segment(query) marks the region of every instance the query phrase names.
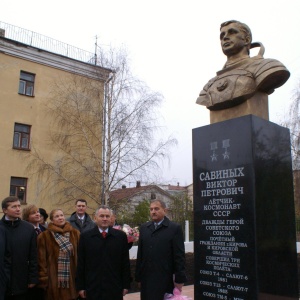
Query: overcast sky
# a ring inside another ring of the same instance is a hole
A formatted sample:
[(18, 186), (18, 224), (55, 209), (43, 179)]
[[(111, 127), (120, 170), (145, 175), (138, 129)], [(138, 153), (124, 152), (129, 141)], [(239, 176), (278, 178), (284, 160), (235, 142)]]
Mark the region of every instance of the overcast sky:
[(163, 176), (166, 182), (173, 184), (187, 185), (192, 182), (192, 129), (209, 124), (209, 112), (205, 107), (194, 104), (202, 87), (224, 66), (226, 58), (222, 53), (219, 41), (219, 29), (222, 22), (233, 19), (245, 22), (252, 30), (253, 42), (260, 41), (266, 47), (264, 58), (274, 58), (282, 62), (292, 72), (288, 82), (269, 96), (270, 121), (279, 123), (287, 111), (293, 92), (300, 79), (300, 0), (257, 1), (225, 1), (153, 0), (149, 1), (139, 0), (104, 0), (91, 1), (61, 0), (43, 1), (29, 0), (25, 1), (1, 0), (0, 21), (31, 30), (93, 53), (96, 35), (100, 46), (110, 45), (117, 46), (124, 45), (128, 50), (135, 75), (146, 82), (151, 89), (163, 93), (165, 100), (162, 110), (167, 135), (171, 134), (178, 139), (179, 145), (172, 153), (170, 166), (163, 166)]

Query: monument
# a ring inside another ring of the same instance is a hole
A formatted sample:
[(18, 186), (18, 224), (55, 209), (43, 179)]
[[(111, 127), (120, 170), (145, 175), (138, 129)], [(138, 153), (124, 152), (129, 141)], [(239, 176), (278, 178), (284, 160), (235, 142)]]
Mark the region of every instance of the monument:
[[(193, 129), (193, 163), (194, 209), (195, 300), (210, 299), (243, 300), (299, 300), (298, 284), (293, 183), (289, 130), (278, 125), (268, 121), (268, 96), (276, 88), (284, 84), (289, 77), (289, 71), (277, 60), (263, 58), (263, 46), (259, 43), (252, 43), (251, 32), (247, 25), (236, 21), (228, 21), (221, 25), (220, 41), (223, 51), (227, 56), (227, 61), (223, 69), (205, 85), (196, 102), (210, 109), (211, 125)], [(261, 48), (257, 57), (249, 57), (249, 50), (258, 44)]]
[[(252, 35), (248, 26), (240, 22), (232, 20), (221, 24), (220, 35), (220, 39), (223, 52), (228, 58), (222, 70), (217, 72), (217, 76), (213, 78), (205, 85), (196, 102), (201, 105), (205, 105), (210, 111), (211, 124), (238, 116), (253, 114), (268, 120), (268, 95), (274, 92), (274, 89), (280, 87), (288, 80), (290, 73), (282, 63), (274, 59), (263, 59), (264, 47), (260, 42), (252, 43)], [(251, 58), (249, 55), (250, 49), (260, 47), (259, 54)]]

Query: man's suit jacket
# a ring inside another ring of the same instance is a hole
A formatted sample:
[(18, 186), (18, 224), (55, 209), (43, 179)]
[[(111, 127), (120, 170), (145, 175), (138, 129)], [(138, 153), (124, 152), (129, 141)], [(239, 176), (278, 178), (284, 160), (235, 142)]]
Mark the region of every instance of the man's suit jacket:
[(136, 281), (141, 282), (141, 300), (162, 300), (165, 293), (172, 293), (174, 287), (173, 280), (173, 274), (176, 283), (183, 283), (186, 281), (185, 268), (185, 253), (183, 235), (181, 227), (182, 226), (170, 221), (166, 216), (162, 222), (155, 230), (154, 227), (153, 222), (148, 222), (142, 225), (140, 229), (140, 236), (138, 250), (136, 272)]
[(123, 231), (111, 228), (109, 228), (106, 238), (103, 238), (97, 226), (92, 229), (81, 234), (78, 251), (78, 261), (76, 281), (76, 286), (77, 290), (87, 290), (87, 300), (123, 300), (123, 289), (130, 289), (130, 266), (128, 244), (126, 235)]
[(10, 277), (10, 267), (11, 269), (10, 260), (10, 254), (7, 236), (4, 226), (0, 224), (0, 300), (3, 300), (6, 292), (7, 287)]

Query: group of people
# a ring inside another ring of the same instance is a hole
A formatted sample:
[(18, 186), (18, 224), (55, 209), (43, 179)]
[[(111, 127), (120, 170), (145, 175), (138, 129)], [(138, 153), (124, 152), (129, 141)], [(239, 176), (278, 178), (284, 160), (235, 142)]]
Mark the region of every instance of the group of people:
[[(7, 197), (2, 202), (2, 208), (4, 215), (0, 222), (0, 300), (66, 300), (77, 299), (100, 300), (122, 300), (129, 290), (131, 278), (130, 269), (129, 248), (126, 233), (113, 227), (115, 220), (112, 210), (108, 206), (102, 205), (95, 211), (94, 220), (86, 213), (87, 203), (85, 199), (78, 199), (75, 204), (76, 210), (67, 220), (61, 209), (54, 209), (49, 213), (50, 221), (48, 225), (45, 221), (48, 216), (43, 210), (43, 222), (41, 218), (41, 211), (34, 205), (29, 205), (21, 211), (21, 205), (19, 199), (15, 197)], [(150, 211), (151, 221), (141, 225), (138, 250), (135, 279), (139, 283), (141, 291), (141, 300), (163, 300), (165, 293), (172, 293), (175, 286), (181, 290), (186, 279), (185, 270), (185, 255), (182, 229), (179, 225), (169, 220), (166, 215), (167, 211), (165, 203), (160, 200), (153, 200), (150, 204)]]

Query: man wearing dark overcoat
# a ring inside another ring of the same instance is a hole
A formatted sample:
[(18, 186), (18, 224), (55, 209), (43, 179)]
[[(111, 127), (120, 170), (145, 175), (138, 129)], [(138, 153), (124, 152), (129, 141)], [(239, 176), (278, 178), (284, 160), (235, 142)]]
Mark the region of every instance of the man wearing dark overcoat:
[(181, 226), (169, 220), (166, 216), (166, 204), (161, 200), (156, 199), (150, 202), (150, 214), (152, 221), (143, 224), (140, 229), (140, 235), (138, 249), (136, 271), (136, 281), (140, 283), (141, 289), (141, 300), (163, 300), (165, 292), (172, 294), (174, 286), (181, 290), (183, 285), (186, 280), (185, 269), (185, 253), (183, 235)]
[(8, 243), (10, 251), (11, 259), (10, 279), (5, 297), (5, 300), (27, 300), (28, 289), (33, 288), (38, 282), (37, 246), (36, 233), (32, 225), (20, 219), (21, 215), (21, 206), (20, 201), (17, 197), (11, 196), (6, 198), (2, 202), (2, 208), (4, 215), (0, 222), (0, 226), (2, 226), (6, 229)]
[(102, 206), (95, 212), (95, 222), (97, 226), (92, 229), (81, 234), (78, 251), (78, 261), (76, 279), (76, 287), (81, 297), (90, 300), (123, 300), (123, 296), (127, 295), (130, 284), (130, 266), (128, 244), (126, 234), (122, 231), (110, 227), (111, 217), (111, 210), (106, 206)]
[(0, 300), (4, 300), (4, 297), (6, 293), (6, 291), (10, 276), (10, 256), (9, 247), (8, 243), (6, 230), (2, 224), (0, 224)]

